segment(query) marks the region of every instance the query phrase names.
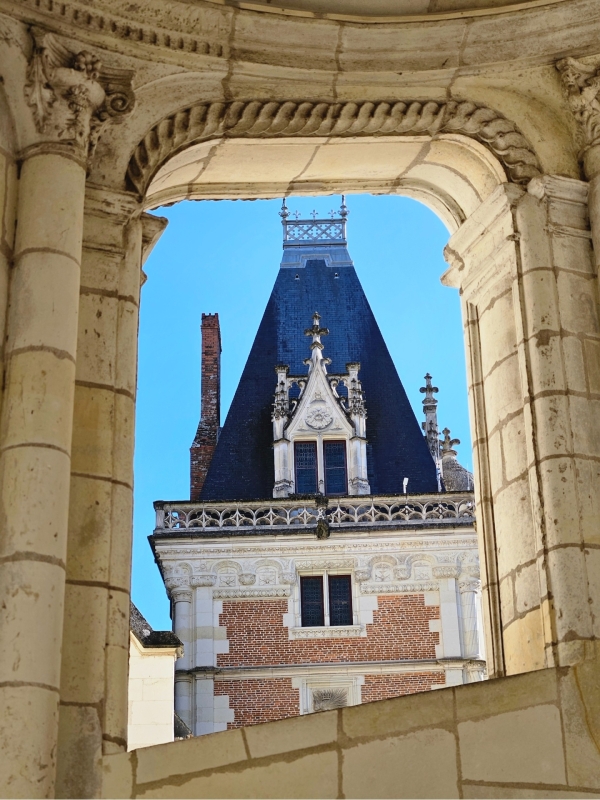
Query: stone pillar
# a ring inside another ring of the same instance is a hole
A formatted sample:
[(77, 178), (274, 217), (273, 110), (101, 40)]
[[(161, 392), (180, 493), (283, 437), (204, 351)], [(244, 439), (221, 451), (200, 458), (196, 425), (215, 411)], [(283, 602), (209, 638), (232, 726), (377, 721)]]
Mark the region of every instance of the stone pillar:
[(546, 176), (530, 181), (528, 193), (513, 185), (500, 186), (451, 238), (446, 254), (452, 265), (444, 282), (460, 287), (467, 338), (469, 389), (477, 481), (478, 531), (481, 537), (484, 603), (488, 632), (488, 669), (492, 676), (572, 663), (585, 655), (585, 643), (598, 636), (599, 572), (597, 553), (600, 486), (600, 396), (598, 290), (591, 252), (587, 208), (587, 184), (575, 180)]
[(6, 357), (6, 378), (1, 427), (0, 460), (0, 512), (3, 530), (0, 571), (2, 590), (0, 667), (3, 716), (7, 738), (2, 743), (2, 782), (14, 796), (49, 797), (54, 787), (67, 534), (70, 463), (85, 172), (84, 165), (65, 148), (50, 145), (32, 148), (23, 155), (19, 188), (18, 219), (12, 276)]
[[(195, 723), (193, 711), (193, 687), (192, 676), (187, 672), (193, 665), (193, 659), (192, 655), (193, 647), (191, 632), (192, 618), (192, 589), (187, 585), (168, 585), (173, 605), (173, 630), (182, 642), (184, 648), (183, 655), (176, 661), (175, 690), (175, 710), (186, 724), (194, 731)], [(174, 579), (175, 582), (182, 579)]]
[(476, 659), (480, 658), (479, 631), (477, 609), (477, 600), (479, 585), (479, 581), (472, 579), (459, 580), (458, 586), (460, 598), (461, 612), (462, 654), (464, 658), (472, 659)]
[(86, 196), (73, 438), (63, 656), (61, 682), (58, 789), (63, 797), (98, 796), (101, 790), (101, 755), (126, 750), (130, 587), (133, 499), (133, 462), (139, 295), (144, 246), (156, 225), (164, 229), (164, 221), (139, 216), (138, 202), (128, 194), (88, 187)]

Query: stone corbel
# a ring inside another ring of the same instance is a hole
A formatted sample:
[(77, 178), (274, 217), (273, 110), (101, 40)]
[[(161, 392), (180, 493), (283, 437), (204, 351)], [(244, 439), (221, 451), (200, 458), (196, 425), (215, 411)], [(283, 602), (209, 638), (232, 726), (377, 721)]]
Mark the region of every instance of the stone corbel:
[(49, 138), (53, 142), (69, 145), (86, 157), (92, 154), (95, 146), (106, 123), (131, 111), (134, 104), (134, 96), (131, 86), (133, 71), (105, 67), (93, 53), (83, 50), (76, 53), (70, 50), (52, 34), (35, 26), (31, 29), (34, 45), (27, 73), (25, 95), (32, 112), (37, 131)]

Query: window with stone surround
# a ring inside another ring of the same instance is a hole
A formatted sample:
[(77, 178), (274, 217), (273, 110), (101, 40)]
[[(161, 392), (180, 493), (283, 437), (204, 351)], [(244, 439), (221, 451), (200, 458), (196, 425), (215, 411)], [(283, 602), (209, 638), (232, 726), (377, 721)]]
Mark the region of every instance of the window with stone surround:
[(296, 492), (300, 494), (313, 494), (317, 492), (317, 446), (315, 441), (303, 441), (301, 442), (296, 442), (294, 447), (295, 457)]
[(300, 576), (301, 621), (302, 627), (315, 627), (353, 625), (352, 596), (351, 575), (325, 575)]

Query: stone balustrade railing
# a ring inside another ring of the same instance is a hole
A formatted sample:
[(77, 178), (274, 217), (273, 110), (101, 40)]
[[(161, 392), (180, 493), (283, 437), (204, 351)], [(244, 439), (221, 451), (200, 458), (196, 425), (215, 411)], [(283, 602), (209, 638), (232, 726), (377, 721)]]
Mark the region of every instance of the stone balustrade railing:
[(391, 496), (272, 500), (272, 502), (250, 501), (242, 503), (192, 503), (188, 501), (174, 502), (158, 501), (154, 503), (156, 514), (156, 534), (180, 531), (202, 531), (224, 529), (231, 531), (252, 528), (284, 529), (291, 528), (310, 528), (316, 526), (319, 520), (326, 520), (331, 528), (380, 525), (405, 526), (425, 525), (434, 522), (452, 526), (474, 524), (475, 509), (473, 495), (469, 493), (450, 493), (446, 494)]

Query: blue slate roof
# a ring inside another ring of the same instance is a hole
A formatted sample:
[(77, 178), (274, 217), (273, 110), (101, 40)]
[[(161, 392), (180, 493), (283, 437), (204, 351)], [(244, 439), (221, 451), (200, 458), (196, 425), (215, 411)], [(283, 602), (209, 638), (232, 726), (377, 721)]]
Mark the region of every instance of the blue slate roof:
[(274, 478), (271, 413), (276, 381), (275, 364), (289, 364), (291, 376), (308, 374), (303, 360), (310, 355), (309, 340), (304, 334), (316, 310), (321, 316), (320, 324), (328, 328), (331, 333), (323, 339), (324, 356), (332, 359), (328, 373), (346, 373), (346, 363), (358, 361), (367, 410), (368, 474), (372, 494), (401, 494), (403, 477), (409, 477), (408, 493), (437, 492), (436, 469), (422, 433), (344, 243), (285, 245), (280, 269), (217, 445), (202, 491), (202, 501), (267, 499), (272, 497)]

